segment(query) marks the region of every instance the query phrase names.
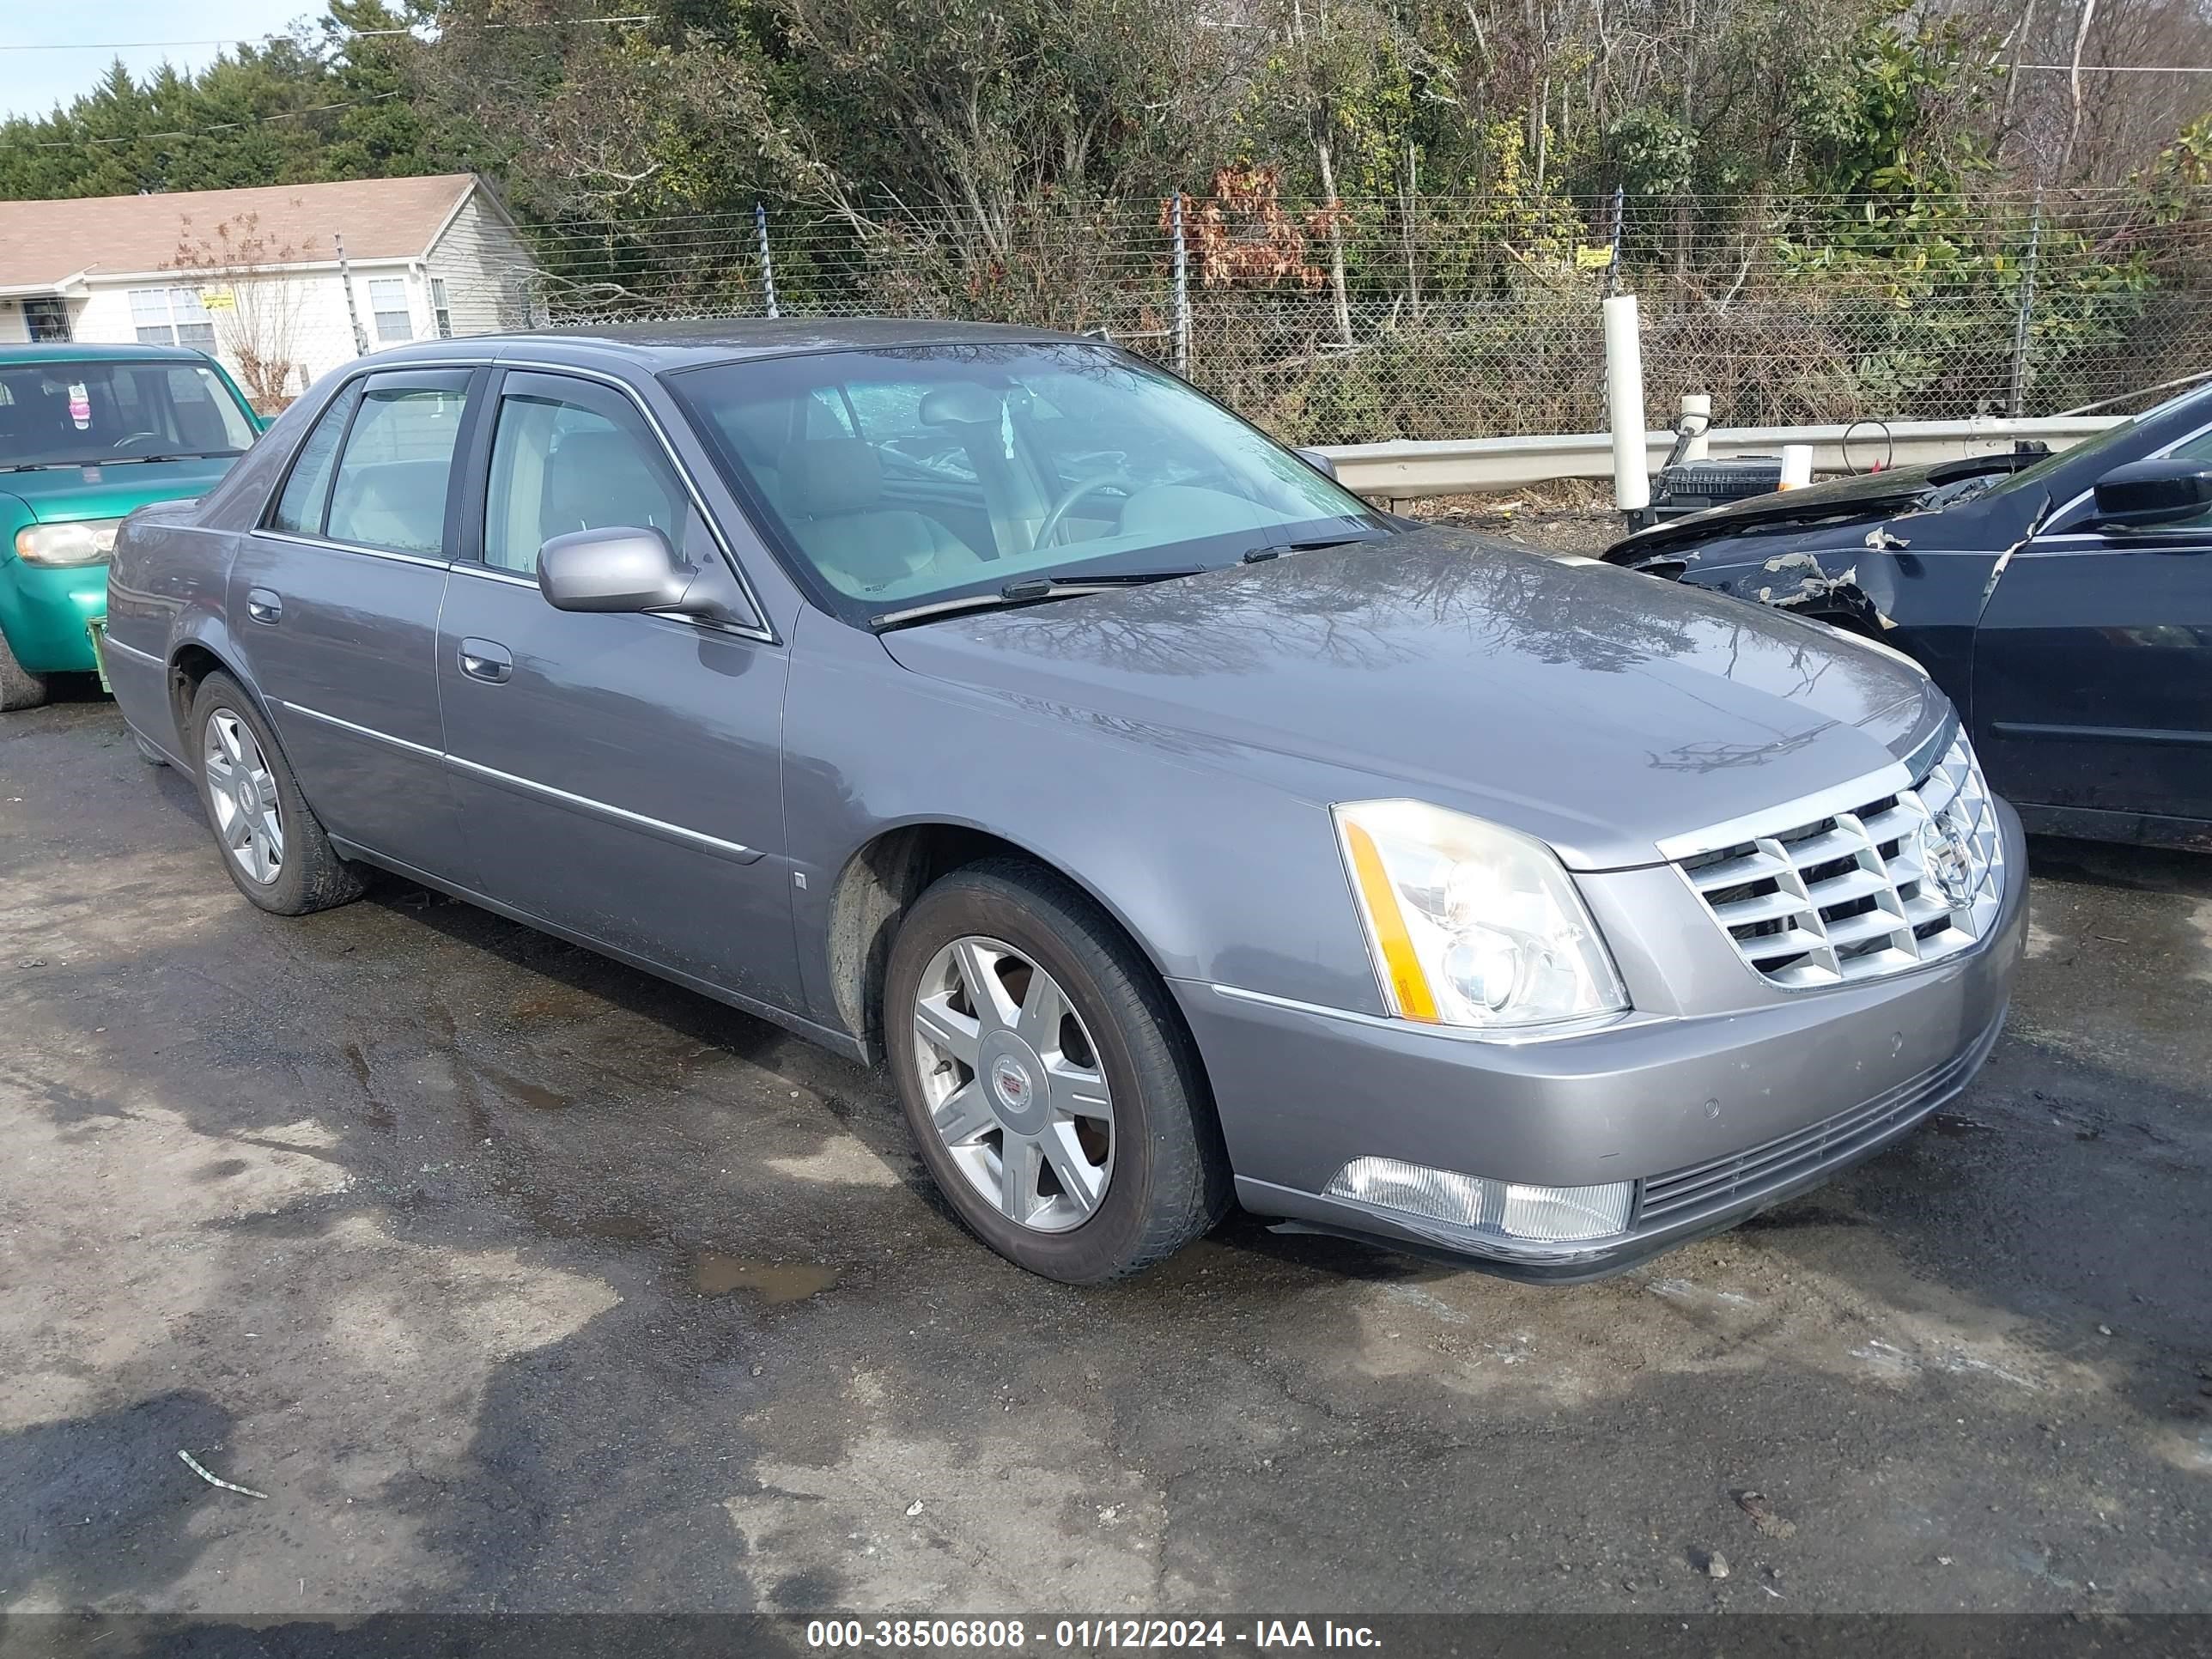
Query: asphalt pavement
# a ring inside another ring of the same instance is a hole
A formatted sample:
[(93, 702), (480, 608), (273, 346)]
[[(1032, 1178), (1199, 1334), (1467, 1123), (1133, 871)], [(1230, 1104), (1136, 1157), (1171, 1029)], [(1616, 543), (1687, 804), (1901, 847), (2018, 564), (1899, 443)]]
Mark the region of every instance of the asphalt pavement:
[(1534, 1288), (1236, 1219), (1158, 1272), (1117, 1288), (1079, 1291), (1029, 1278), (972, 1243), (927, 1189), (884, 1078), (640, 973), (404, 884), (301, 921), (258, 914), (228, 884), (185, 780), (141, 763), (112, 705), (88, 698), (0, 718), (0, 1610), (149, 1610), (269, 1616), (438, 1609), (1309, 1612), (1603, 1609), (2212, 1611), (2212, 860), (2045, 842), (2033, 848), (2034, 931), (2008, 1030), (1981, 1079), (1910, 1141), (1809, 1196), (1616, 1280)]

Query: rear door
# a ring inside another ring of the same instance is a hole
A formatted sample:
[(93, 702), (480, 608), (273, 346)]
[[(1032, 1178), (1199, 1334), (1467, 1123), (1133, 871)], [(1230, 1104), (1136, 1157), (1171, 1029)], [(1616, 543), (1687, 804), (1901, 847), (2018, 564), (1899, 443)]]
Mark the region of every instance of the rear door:
[(308, 801), (332, 836), (391, 860), (450, 878), (459, 860), (458, 837), (441, 757), (443, 744), (434, 652), (460, 494), (453, 487), (475, 381), (483, 372), (459, 368), (365, 374), (340, 390), (305, 440), (260, 528), (244, 540), (228, 580), (228, 609), (236, 638)]
[(547, 604), (535, 580), (538, 548), (559, 533), (619, 526), (658, 528), (694, 560), (726, 557), (676, 458), (635, 398), (610, 382), (554, 373), (507, 372), (475, 464), (465, 551), (448, 586), (435, 659), (454, 788), (477, 889), (500, 902), (634, 957), (776, 1008), (799, 1006), (781, 793), (781, 728), (787, 654), (765, 626), (732, 629), (672, 616), (565, 613)]
[[(2021, 805), (2212, 820), (2212, 516), (2143, 530), (2100, 529), (2094, 522), (2094, 499), (2083, 499), (2054, 516), (2051, 532), (2036, 537), (2010, 559), (1984, 611), (1975, 646), (1973, 711), (1986, 769)], [(2187, 459), (2212, 461), (2212, 433), (2203, 433), (2166, 452)]]

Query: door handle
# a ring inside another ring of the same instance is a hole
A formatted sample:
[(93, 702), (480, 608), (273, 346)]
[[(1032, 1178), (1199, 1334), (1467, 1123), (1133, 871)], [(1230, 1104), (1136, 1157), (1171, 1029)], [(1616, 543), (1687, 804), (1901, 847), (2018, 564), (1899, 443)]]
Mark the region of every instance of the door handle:
[(246, 599), (246, 612), (252, 621), (273, 626), (282, 619), (282, 603), (280, 596), (273, 591), (260, 586), (248, 589)]
[(465, 676), (489, 684), (505, 683), (510, 678), (513, 670), (513, 658), (507, 648), (495, 641), (479, 638), (465, 638), (459, 644), (458, 662), (460, 672)]

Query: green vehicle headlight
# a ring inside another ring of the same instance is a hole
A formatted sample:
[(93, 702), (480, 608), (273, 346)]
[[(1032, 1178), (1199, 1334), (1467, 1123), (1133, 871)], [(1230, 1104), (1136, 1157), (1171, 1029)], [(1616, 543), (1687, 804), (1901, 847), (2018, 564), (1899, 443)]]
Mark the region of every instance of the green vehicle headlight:
[(17, 531), (13, 545), (18, 556), (28, 563), (49, 566), (83, 565), (106, 562), (111, 556), (121, 518), (113, 518), (34, 525)]

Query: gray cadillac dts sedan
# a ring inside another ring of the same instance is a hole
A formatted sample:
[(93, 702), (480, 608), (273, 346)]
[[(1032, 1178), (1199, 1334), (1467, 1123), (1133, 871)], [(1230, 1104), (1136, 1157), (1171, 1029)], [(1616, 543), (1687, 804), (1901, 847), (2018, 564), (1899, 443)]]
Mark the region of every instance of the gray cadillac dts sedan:
[(317, 385), (204, 499), (142, 510), (118, 536), (111, 576), (107, 672), (142, 748), (195, 778), (229, 876), (263, 909), (291, 915), (350, 900), (379, 866), (619, 958), (889, 1069), (930, 1175), (985, 1243), (1037, 1273), (1086, 1283), (1143, 1268), (1203, 1232), (1228, 1206), (1544, 1279), (1591, 1277), (1742, 1218), (1892, 1142), (1967, 1082), (1996, 1040), (2024, 931), (2023, 845), (1940, 691), (1902, 656), (1780, 614), (1586, 561), (1558, 562), (1385, 515), (1173, 377), (1097, 342), (957, 324), (787, 322), (443, 342), (373, 356)]

